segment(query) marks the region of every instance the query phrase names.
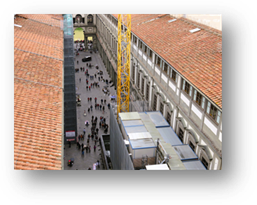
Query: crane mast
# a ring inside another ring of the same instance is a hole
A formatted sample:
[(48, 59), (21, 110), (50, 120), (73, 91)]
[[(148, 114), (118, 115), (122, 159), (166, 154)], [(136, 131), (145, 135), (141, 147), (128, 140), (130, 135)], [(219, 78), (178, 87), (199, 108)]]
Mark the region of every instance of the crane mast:
[(119, 14), (118, 17), (118, 40), (117, 71), (117, 121), (120, 112), (129, 112), (129, 104), (130, 82), (130, 55), (131, 33), (131, 15), (129, 14)]

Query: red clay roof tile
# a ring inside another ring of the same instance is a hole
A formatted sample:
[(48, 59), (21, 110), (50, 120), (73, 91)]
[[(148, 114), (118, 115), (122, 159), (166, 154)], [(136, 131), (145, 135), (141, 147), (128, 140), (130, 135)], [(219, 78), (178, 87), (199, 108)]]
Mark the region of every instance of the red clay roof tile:
[[(176, 21), (169, 23), (169, 20), (174, 19), (169, 15), (160, 16), (159, 14), (131, 14), (131, 30), (155, 52), (163, 58), (180, 73), (200, 90), (222, 109), (222, 32), (204, 25), (192, 21), (184, 18), (177, 19)], [(202, 29), (195, 33), (191, 33), (188, 31), (197, 27)], [(118, 14), (112, 14), (117, 18)]]
[[(57, 27), (48, 25), (39, 22), (47, 23), (53, 17), (60, 18), (62, 16), (42, 15), (38, 16), (32, 15), (21, 15), (29, 19), (16, 18), (15, 23), (23, 26), (20, 28), (15, 26), (14, 37), (14, 126), (14, 169), (31, 170), (58, 170), (62, 169), (61, 159), (62, 147), (62, 95), (63, 49), (63, 33), (61, 29)], [(44, 19), (41, 21), (38, 19)]]

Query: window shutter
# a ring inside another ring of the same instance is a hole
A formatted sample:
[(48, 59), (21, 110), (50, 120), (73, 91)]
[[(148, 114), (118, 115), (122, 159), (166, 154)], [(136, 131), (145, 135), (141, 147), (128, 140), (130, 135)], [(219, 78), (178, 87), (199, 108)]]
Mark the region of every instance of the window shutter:
[(194, 96), (193, 100), (196, 101), (196, 95), (197, 91), (195, 89), (194, 92)]
[(207, 107), (207, 112), (209, 115), (210, 111), (210, 106), (211, 106), (210, 102), (208, 102)]
[(192, 96), (192, 86), (190, 86), (190, 89), (189, 96)]
[(217, 121), (216, 119), (217, 123), (219, 123), (220, 119), (220, 116), (221, 114), (219, 110), (218, 112)]
[(202, 97), (202, 107), (204, 110), (205, 103), (205, 99), (206, 98)]

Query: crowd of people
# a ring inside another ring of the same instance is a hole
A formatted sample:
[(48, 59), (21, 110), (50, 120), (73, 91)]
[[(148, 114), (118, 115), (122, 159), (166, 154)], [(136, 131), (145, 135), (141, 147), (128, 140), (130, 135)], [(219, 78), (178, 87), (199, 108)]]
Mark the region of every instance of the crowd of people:
[[(99, 139), (100, 134), (104, 133), (107, 134), (108, 132), (109, 126), (104, 115), (106, 114), (106, 110), (110, 108), (110, 104), (105, 98), (105, 94), (110, 95), (110, 91), (108, 89), (108, 83), (111, 83), (108, 80), (103, 78), (103, 72), (96, 63), (95, 66), (90, 63), (86, 63), (84, 68), (82, 66), (78, 69), (78, 73), (85, 72), (85, 77), (81, 76), (79, 79), (79, 85), (82, 81), (86, 82), (86, 86), (82, 88), (86, 93), (87, 98), (87, 102), (81, 102), (81, 97), (78, 99), (83, 107), (84, 116), (86, 120), (85, 121), (85, 126), (83, 129), (83, 133), (79, 133), (77, 137), (77, 141), (76, 145), (78, 151), (81, 152), (81, 156), (83, 157), (86, 155), (90, 156), (89, 153), (97, 151), (97, 146), (100, 146), (101, 143)], [(96, 89), (103, 92), (103, 98), (99, 99), (94, 94)], [(72, 166), (74, 161), (69, 161), (67, 165)], [(100, 161), (98, 160), (96, 164), (97, 164), (100, 169)], [(77, 58), (77, 65), (81, 65), (80, 64)], [(92, 168), (90, 166), (89, 170)], [(104, 82), (104, 85), (101, 83)]]

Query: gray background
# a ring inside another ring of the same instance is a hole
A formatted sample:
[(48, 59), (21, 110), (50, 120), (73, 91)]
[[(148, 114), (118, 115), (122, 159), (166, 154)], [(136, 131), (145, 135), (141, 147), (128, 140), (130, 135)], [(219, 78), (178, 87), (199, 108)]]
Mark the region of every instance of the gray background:
[[(1, 18), (5, 19), (7, 15), (7, 18), (13, 14), (10, 12), (14, 12), (17, 7), (20, 7), (16, 4), (13, 8), (13, 5), (12, 4), (16, 1), (10, 0), (8, 1), (6, 0), (0, 2), (0, 10)], [(15, 204), (10, 198), (14, 199), (14, 197), (5, 190), (4, 194), (3, 191), (4, 190), (0, 191), (0, 198), (1, 204), (5, 204), (10, 205)], [(256, 14), (257, 6), (257, 4), (256, 0), (241, 0), (243, 3), (247, 5), (253, 10), (254, 14)], [(241, 204), (247, 205), (251, 205), (256, 203), (257, 199), (257, 191), (255, 186), (255, 190), (253, 193), (252, 197), (251, 197), (247, 200), (248, 199)], [(8, 193), (8, 197), (6, 196)], [(5, 10), (10, 9), (7, 11)], [(16, 198), (15, 202), (17, 200)], [(241, 6), (240, 8), (242, 8)]]

